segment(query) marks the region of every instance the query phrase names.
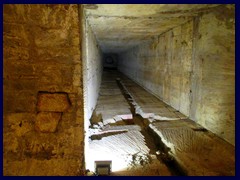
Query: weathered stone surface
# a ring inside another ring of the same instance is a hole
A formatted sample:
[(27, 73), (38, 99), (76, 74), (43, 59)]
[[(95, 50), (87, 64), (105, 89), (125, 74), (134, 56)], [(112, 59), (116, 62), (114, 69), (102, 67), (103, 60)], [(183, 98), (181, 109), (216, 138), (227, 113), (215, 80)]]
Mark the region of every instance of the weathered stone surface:
[(138, 45), (148, 41), (154, 36), (157, 36), (177, 26), (180, 26), (191, 19), (192, 17), (197, 15), (197, 13), (206, 11), (211, 8), (219, 5), (216, 4), (193, 4), (170, 4), (158, 4), (150, 5), (142, 4), (134, 5), (128, 4), (116, 5), (112, 4), (112, 5), (97, 4), (95, 9), (86, 9), (86, 13), (88, 17), (88, 21), (90, 24), (97, 37), (102, 49), (108, 53), (129, 51), (128, 50)]
[(190, 117), (206, 128), (210, 130), (234, 145), (235, 143), (235, 6), (224, 6), (217, 8), (212, 12), (204, 15), (200, 18), (195, 19), (194, 24), (194, 35), (196, 38), (194, 39), (195, 53), (193, 59), (193, 71), (192, 92), (191, 115)]
[[(120, 54), (119, 63), (119, 70), (174, 108), (223, 138), (232, 144), (235, 144), (235, 55), (235, 9), (234, 5), (222, 5), (211, 9), (211, 11), (203, 13), (202, 17), (197, 17), (160, 35), (153, 38), (148, 43), (142, 44)], [(225, 128), (227, 124), (228, 128)]]
[(235, 176), (235, 151), (234, 146), (221, 139), (213, 134), (202, 127), (189, 120), (181, 120), (179, 121), (167, 121), (158, 123), (154, 123), (149, 126), (159, 137), (166, 147), (168, 147), (170, 152), (168, 153), (173, 155), (176, 159), (176, 160), (180, 165), (185, 170), (187, 175), (194, 176), (213, 176), (211, 175), (220, 176)]
[[(5, 4), (3, 8), (3, 36), (4, 46), (3, 50), (4, 113), (4, 175), (78, 175), (83, 168), (83, 141), (84, 137), (83, 124), (87, 127), (87, 122), (83, 123), (83, 93), (85, 102), (84, 107), (88, 107), (85, 114), (87, 121), (96, 104), (101, 80), (101, 53), (100, 48), (109, 51), (118, 51), (129, 50), (132, 46), (141, 45), (137, 50), (133, 48), (126, 58), (129, 62), (121, 65), (133, 79), (151, 91), (170, 105), (187, 115), (191, 112), (191, 116), (195, 120), (233, 144), (235, 139), (234, 75), (235, 28), (234, 5), (122, 5), (97, 5), (98, 9), (85, 10), (88, 17), (82, 17), (82, 5), (23, 5)], [(65, 101), (62, 105), (56, 100), (53, 110), (64, 110), (71, 114), (65, 115), (57, 133), (42, 133), (36, 132), (30, 118), (20, 115), (12, 115), (16, 113), (29, 113), (36, 116), (37, 93), (41, 91), (50, 92), (64, 92), (76, 94), (75, 101), (67, 110)], [(83, 56), (85, 78), (86, 76), (84, 94), (82, 86), (82, 60)], [(103, 102), (122, 102), (121, 98), (117, 98), (113, 101), (109, 98)], [(147, 105), (146, 110), (150, 111), (155, 106), (152, 102)], [(80, 27), (89, 23), (84, 33)], [(144, 104), (147, 98), (138, 98)], [(220, 152), (227, 148), (218, 146)], [(175, 110), (168, 108), (172, 115)], [(161, 109), (159, 113), (169, 112)], [(131, 60), (137, 57), (137, 63)], [(179, 141), (174, 141), (180, 148)], [(146, 40), (152, 43), (143, 44)], [(81, 42), (85, 45), (89, 47), (82, 47)], [(82, 48), (88, 51), (80, 52)], [(183, 118), (179, 113), (174, 113)], [(214, 165), (214, 160), (209, 162)], [(109, 80), (113, 77), (105, 77)], [(191, 83), (191, 78), (195, 80)], [(187, 106), (191, 103), (192, 107)]]
[[(86, 17), (83, 17), (83, 24), (86, 24), (85, 28), (84, 26), (84, 31), (83, 42), (89, 42), (87, 43), (83, 43), (83, 55), (82, 53), (83, 58), (86, 62), (83, 65), (83, 72), (85, 75), (85, 77), (83, 81), (84, 85), (84, 100), (85, 105), (84, 114), (86, 121), (90, 119), (97, 102), (99, 90), (101, 82), (102, 76), (102, 61), (101, 63), (102, 54), (100, 48), (97, 43), (98, 43), (94, 34), (90, 26), (86, 21)], [(78, 76), (75, 76), (73, 80), (74, 80), (74, 84), (79, 82)]]
[(64, 93), (39, 93), (38, 96), (37, 110), (40, 111), (45, 111), (50, 112), (48, 111), (55, 112), (65, 112), (70, 106), (70, 102), (68, 96), (68, 94)]
[[(18, 91), (14, 90), (5, 91), (6, 90), (9, 88), (4, 87), (4, 107), (4, 111), (10, 113), (17, 113), (22, 112), (22, 113), (26, 112), (30, 112), (34, 113), (36, 108), (35, 106), (37, 101), (36, 95), (30, 90), (25, 91), (25, 90)], [(26, 97), (28, 97), (28, 101), (26, 101)], [(17, 97), (19, 98), (16, 98)]]
[(97, 123), (100, 121), (102, 121), (104, 125), (111, 123), (115, 123), (116, 122), (115, 118), (118, 119), (131, 119), (133, 118), (132, 114), (130, 110), (130, 107), (122, 93), (120, 88), (117, 83), (116, 79), (120, 74), (112, 72), (108, 72), (104, 71), (103, 74), (102, 81), (100, 89), (98, 101), (93, 115), (91, 121), (93, 123)]
[(12, 176), (14, 171), (16, 176), (52, 176), (53, 174), (56, 176), (78, 176), (83, 175), (83, 170), (79, 169), (79, 165), (82, 161), (82, 159), (76, 159), (72, 157), (73, 158), (62, 158), (46, 160), (39, 160), (37, 159), (27, 158), (21, 161), (19, 160), (12, 162), (8, 162), (4, 160), (5, 167), (4, 165), (3, 172), (4, 170), (4, 175), (8, 176)]
[(57, 130), (57, 126), (61, 118), (61, 113), (51, 112), (41, 112), (39, 113), (38, 113), (36, 118), (35, 125), (35, 130), (40, 132), (49, 133), (55, 132)]
[(20, 137), (27, 133), (28, 132), (33, 130), (34, 120), (36, 119), (36, 115), (32, 113), (10, 113), (3, 118), (7, 120), (4, 123), (4, 127), (6, 127), (10, 128), (11, 132), (15, 132), (15, 135)]
[[(193, 27), (193, 20), (186, 23), (156, 37), (150, 42), (137, 47), (120, 55), (119, 70), (161, 99), (176, 109), (189, 116), (190, 96), (189, 97), (190, 87), (190, 74), (191, 60), (192, 54), (188, 51), (192, 52), (192, 41), (191, 34)], [(138, 87), (130, 87), (131, 92), (136, 92), (138, 101), (142, 102), (144, 110), (147, 113), (153, 109), (158, 103), (151, 105), (149, 110), (144, 107), (151, 102), (154, 102), (151, 97), (147, 98), (142, 89), (140, 95)]]
[[(132, 81), (122, 74), (119, 73), (118, 76), (121, 77), (121, 84), (125, 90), (128, 95), (130, 96), (131, 102), (135, 109), (135, 113), (138, 114), (144, 118), (150, 119), (153, 120), (176, 120), (185, 118), (187, 117), (183, 115), (175, 109), (169, 106), (163, 102), (134, 82)], [(119, 102), (119, 110), (121, 109), (121, 105)]]
[(18, 149), (19, 145), (18, 138), (12, 133), (10, 133), (6, 132), (5, 134), (4, 132), (3, 139), (3, 152), (8, 152), (17, 153), (19, 149), (19, 147)]
[[(82, 96), (82, 83), (81, 44), (80, 37), (81, 31), (80, 26), (81, 12), (79, 15), (79, 5), (54, 5), (36, 4), (32, 5), (26, 4), (5, 4), (3, 8), (3, 47), (3, 75), (4, 133), (4, 154), (4, 175), (79, 175), (79, 169), (83, 169), (83, 123)], [(59, 92), (73, 93), (79, 101), (70, 106), (70, 104), (65, 97), (61, 98), (57, 97), (53, 101), (43, 101), (47, 104), (43, 110), (50, 110), (51, 115), (47, 115), (42, 112), (37, 115), (38, 107), (38, 92), (48, 92), (52, 93)], [(38, 131), (54, 132), (61, 115), (51, 114), (51, 110), (62, 111), (72, 112), (71, 115), (64, 116), (64, 122), (61, 120), (57, 127), (58, 133), (39, 133)], [(72, 126), (76, 129), (68, 129)]]

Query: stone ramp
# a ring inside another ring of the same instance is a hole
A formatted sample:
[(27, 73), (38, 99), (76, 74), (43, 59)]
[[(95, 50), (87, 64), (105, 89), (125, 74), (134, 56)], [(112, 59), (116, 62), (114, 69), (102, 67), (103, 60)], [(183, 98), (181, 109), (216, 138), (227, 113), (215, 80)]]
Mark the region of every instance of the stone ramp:
[[(111, 176), (146, 176), (151, 175), (166, 176), (170, 176), (171, 174), (166, 165), (158, 160), (155, 155), (149, 154), (150, 150), (147, 146), (144, 137), (141, 132), (141, 128), (137, 125), (133, 125), (113, 126), (108, 125), (99, 130), (99, 129), (91, 134), (91, 136), (101, 135), (107, 133), (118, 132), (118, 133), (103, 137), (96, 140), (91, 140), (89, 143), (89, 154), (91, 154), (90, 161), (92, 163), (97, 160), (112, 160), (112, 171)], [(93, 163), (91, 166), (94, 167)]]
[(116, 80), (119, 78), (119, 73), (114, 72), (108, 72), (104, 71), (98, 101), (91, 120), (93, 126), (89, 130), (89, 155), (90, 153), (89, 162), (93, 163), (88, 166), (93, 168), (95, 160), (112, 160), (112, 171), (111, 175), (116, 176), (126, 176), (131, 175), (138, 176), (147, 175), (170, 176), (171, 173), (166, 165), (162, 162), (160, 162), (154, 154), (150, 154), (150, 150), (145, 142), (145, 138), (141, 131), (141, 127), (137, 125), (118, 125), (125, 120), (123, 124), (127, 124), (127, 122), (132, 122), (133, 116), (130, 110), (130, 106), (122, 93)]
[(176, 121), (171, 121), (155, 122), (149, 125), (152, 130), (156, 133), (164, 144), (166, 146), (170, 149), (168, 153), (169, 154), (174, 157), (178, 164), (183, 168), (187, 175), (192, 176), (235, 176), (235, 150), (234, 146), (223, 140), (218, 137), (212, 133), (204, 129), (200, 126), (194, 123), (189, 120)]
[(124, 75), (120, 74), (120, 82), (127, 92), (131, 97), (137, 114), (141, 115), (142, 117), (147, 119), (150, 118), (154, 120), (171, 120), (186, 119), (187, 117), (179, 112), (156, 97), (147, 91), (137, 84), (126, 77)]
[(208, 131), (173, 108), (160, 100), (148, 92), (140, 86), (123, 75), (121, 75), (120, 81), (125, 90), (126, 93), (130, 95), (132, 103), (134, 106), (137, 114), (139, 114), (144, 118), (149, 120), (149, 127), (154, 131), (158, 138), (163, 144), (169, 151), (165, 152), (175, 159), (175, 161), (185, 173), (186, 175), (193, 176), (235, 176), (235, 147)]
[(96, 124), (99, 123), (103, 123), (103, 125), (106, 125), (110, 123), (114, 123), (118, 121), (124, 120), (131, 119), (133, 118), (132, 114), (130, 110), (130, 106), (129, 105), (122, 94), (122, 93), (118, 85), (116, 80), (118, 76), (114, 73), (108, 72), (104, 72), (99, 94), (99, 96), (92, 120), (92, 122)]
[[(114, 134), (106, 138), (106, 136), (99, 141), (92, 141), (91, 144), (92, 148), (99, 147), (110, 148), (110, 151), (105, 152), (118, 151), (121, 155), (121, 152), (126, 154), (130, 152), (132, 158), (136, 152), (136, 143), (140, 143), (143, 148), (145, 143), (143, 137), (139, 130), (136, 126), (117, 126), (115, 127), (105, 126), (109, 123), (115, 123), (118, 119), (123, 120), (122, 116), (117, 118), (115, 114), (121, 114), (121, 112), (129, 112), (130, 116), (132, 115), (129, 108), (130, 107), (125, 98), (129, 99), (129, 102), (133, 104), (136, 114), (141, 115), (144, 120), (149, 121), (146, 123), (155, 135), (158, 140), (164, 146), (162, 154), (167, 156), (166, 158), (172, 157), (177, 164), (186, 175), (193, 176), (231, 176), (235, 175), (235, 147), (208, 131), (173, 108), (166, 104), (120, 73), (114, 73), (111, 78), (107, 76), (108, 81), (103, 82), (102, 89), (107, 88), (111, 89), (118, 88), (115, 78), (116, 79), (120, 78), (119, 81), (126, 93), (126, 98), (121, 94), (120, 89), (112, 91), (108, 91), (109, 94), (103, 93), (99, 98), (99, 102), (96, 109), (97, 113), (102, 113), (105, 124), (102, 128), (103, 133), (118, 132), (118, 134)], [(122, 170), (114, 173), (117, 175), (130, 175), (132, 173), (136, 175), (146, 175), (148, 174), (146, 169), (138, 170), (140, 169), (128, 171)], [(152, 167), (148, 170), (154, 170), (151, 172), (149, 171), (149, 176), (152, 172), (155, 175), (162, 175), (157, 169), (158, 164), (156, 167)], [(128, 146), (127, 148), (133, 148), (131, 151), (123, 150)], [(113, 120), (107, 118), (107, 116), (112, 117)], [(139, 157), (144, 157), (141, 152)], [(160, 163), (159, 168), (160, 166), (167, 167)], [(168, 174), (170, 172), (162, 170)], [(113, 111), (109, 110), (112, 106)], [(110, 81), (112, 77), (114, 80)], [(107, 109), (109, 111), (103, 111)], [(118, 150), (113, 150), (115, 148)]]

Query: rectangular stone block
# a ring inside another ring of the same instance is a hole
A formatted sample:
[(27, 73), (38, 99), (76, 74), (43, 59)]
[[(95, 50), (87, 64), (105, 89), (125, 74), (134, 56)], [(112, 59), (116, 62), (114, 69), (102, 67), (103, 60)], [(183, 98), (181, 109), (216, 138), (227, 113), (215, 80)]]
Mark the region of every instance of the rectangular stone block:
[(61, 118), (61, 114), (63, 113), (49, 112), (42, 112), (38, 113), (36, 118), (35, 125), (35, 130), (39, 132), (50, 133), (55, 132), (57, 128), (57, 126)]
[(37, 109), (38, 111), (53, 112), (64, 112), (71, 106), (69, 98), (67, 93), (48, 93), (40, 92), (38, 95)]

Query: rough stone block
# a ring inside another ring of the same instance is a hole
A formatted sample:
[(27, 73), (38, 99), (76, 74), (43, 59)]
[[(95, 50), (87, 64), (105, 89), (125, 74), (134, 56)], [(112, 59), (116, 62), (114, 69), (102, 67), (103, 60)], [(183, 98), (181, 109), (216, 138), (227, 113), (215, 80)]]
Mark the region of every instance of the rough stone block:
[(56, 131), (57, 127), (58, 124), (61, 118), (61, 113), (51, 112), (42, 112), (38, 113), (36, 118), (35, 125), (35, 130), (39, 132), (49, 133), (54, 132)]
[[(4, 112), (10, 112), (14, 113), (19, 112), (35, 112), (35, 107), (37, 100), (36, 95), (35, 95), (30, 91), (22, 91), (8, 90), (8, 92), (4, 92)], [(4, 89), (6, 89), (5, 87)], [(14, 103), (14, 107), (13, 105)]]
[[(5, 46), (4, 49), (4, 59), (13, 60), (29, 60), (30, 54), (30, 53), (29, 49), (24, 48), (19, 46), (17, 47), (11, 47)], [(29, 66), (31, 66), (30, 64)]]
[[(37, 118), (35, 113), (5, 113), (7, 114), (3, 117), (4, 119), (4, 128), (6, 128), (5, 130), (10, 133), (14, 132), (14, 136), (22, 136), (28, 132), (32, 131), (33, 129), (33, 119)], [(10, 139), (7, 135), (7, 140), (8, 142), (11, 138)]]
[(56, 112), (65, 112), (71, 105), (70, 106), (70, 101), (67, 93), (39, 93), (38, 96), (38, 100), (37, 107), (38, 111)]

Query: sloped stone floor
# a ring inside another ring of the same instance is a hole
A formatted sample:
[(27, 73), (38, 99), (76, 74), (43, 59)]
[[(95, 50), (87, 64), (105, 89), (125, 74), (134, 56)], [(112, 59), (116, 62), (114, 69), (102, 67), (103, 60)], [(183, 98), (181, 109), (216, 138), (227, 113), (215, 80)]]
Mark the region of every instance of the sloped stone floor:
[(235, 175), (235, 148), (228, 143), (189, 119), (170, 106), (164, 103), (122, 74), (116, 71), (104, 71), (103, 78), (98, 103), (91, 121), (93, 126), (90, 129), (90, 154), (92, 154), (92, 162), (95, 160), (112, 160), (113, 169), (112, 176), (165, 176), (178, 175), (201, 176)]

